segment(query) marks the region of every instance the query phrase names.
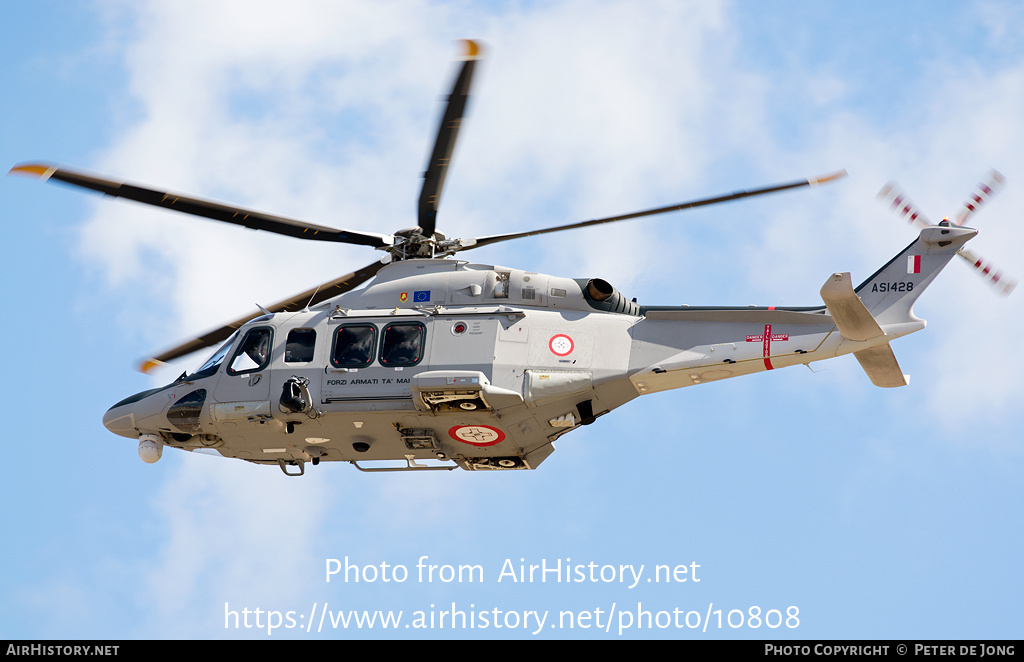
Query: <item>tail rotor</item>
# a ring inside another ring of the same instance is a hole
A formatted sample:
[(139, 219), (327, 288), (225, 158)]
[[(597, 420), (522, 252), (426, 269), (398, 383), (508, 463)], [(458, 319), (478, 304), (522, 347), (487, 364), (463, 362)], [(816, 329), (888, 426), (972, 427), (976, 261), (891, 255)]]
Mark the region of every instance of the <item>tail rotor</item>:
[[(954, 224), (960, 227), (997, 193), (1005, 182), (1003, 175), (994, 169), (988, 173), (965, 202), (952, 223), (946, 217), (940, 224)], [(888, 182), (880, 191), (877, 197), (885, 203), (902, 218), (919, 229), (933, 225), (895, 182)], [(957, 254), (969, 263), (973, 269), (1003, 295), (1010, 295), (1018, 282), (989, 261), (964, 247)]]

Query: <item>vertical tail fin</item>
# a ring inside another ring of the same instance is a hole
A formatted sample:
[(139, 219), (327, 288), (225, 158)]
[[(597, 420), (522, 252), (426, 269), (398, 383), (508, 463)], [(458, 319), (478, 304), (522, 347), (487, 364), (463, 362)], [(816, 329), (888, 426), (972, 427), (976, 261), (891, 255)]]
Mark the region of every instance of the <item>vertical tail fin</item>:
[(978, 233), (973, 228), (941, 225), (924, 227), (916, 240), (855, 289), (856, 293), (872, 316), (881, 324), (917, 321), (912, 312), (912, 307), (917, 298), (967, 241)]

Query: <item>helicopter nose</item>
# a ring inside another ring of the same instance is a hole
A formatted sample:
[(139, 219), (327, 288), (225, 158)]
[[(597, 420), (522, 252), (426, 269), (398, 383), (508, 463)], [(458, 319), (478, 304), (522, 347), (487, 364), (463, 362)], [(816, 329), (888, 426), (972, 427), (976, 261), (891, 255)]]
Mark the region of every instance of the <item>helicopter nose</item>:
[(107, 410), (103, 417), (103, 425), (111, 432), (118, 435), (133, 438), (137, 436), (134, 430), (135, 426), (135, 420), (131, 405), (122, 405), (118, 404)]
[(145, 402), (148, 397), (163, 389), (154, 389), (141, 392), (124, 399), (109, 408), (103, 417), (103, 424), (111, 432), (120, 436), (136, 439), (139, 434), (138, 429), (139, 407), (140, 403)]

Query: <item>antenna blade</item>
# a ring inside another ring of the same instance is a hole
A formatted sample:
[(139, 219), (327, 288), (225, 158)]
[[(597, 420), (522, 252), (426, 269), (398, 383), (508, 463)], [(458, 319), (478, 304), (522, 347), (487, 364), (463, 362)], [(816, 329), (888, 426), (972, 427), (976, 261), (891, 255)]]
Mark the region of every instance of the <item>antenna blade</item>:
[(466, 51), (463, 64), (447, 102), (424, 178), (418, 205), (418, 224), (424, 236), (429, 237), (433, 235), (436, 229), (436, 216), (446, 176), (458, 133), (466, 110), (475, 64), (480, 55), (480, 47), (477, 41), (465, 40)]
[(110, 179), (91, 173), (45, 164), (21, 164), (11, 169), (9, 174), (23, 174), (38, 177), (45, 181), (52, 179), (69, 185), (92, 190), (115, 197), (120, 197), (163, 208), (242, 226), (254, 230), (261, 230), (303, 239), (372, 246), (376, 248), (382, 248), (393, 244), (393, 236), (342, 230), (258, 212), (211, 201), (143, 187)]
[(458, 250), (466, 250), (513, 239), (550, 233), (639, 218), (668, 212), (679, 211), (726, 202), (803, 187), (821, 185), (847, 176), (847, 172), (843, 170), (828, 175), (746, 191), (739, 191), (728, 194), (685, 202), (663, 207), (604, 218), (524, 232), (488, 236), (464, 241), (465, 245)]

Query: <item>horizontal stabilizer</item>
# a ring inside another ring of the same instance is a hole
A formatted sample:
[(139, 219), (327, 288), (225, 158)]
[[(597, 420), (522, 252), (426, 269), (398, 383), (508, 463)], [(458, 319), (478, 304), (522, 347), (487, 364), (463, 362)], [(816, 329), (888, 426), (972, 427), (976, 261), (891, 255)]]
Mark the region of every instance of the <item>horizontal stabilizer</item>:
[(845, 339), (855, 341), (863, 341), (884, 335), (881, 328), (852, 288), (850, 273), (834, 273), (821, 288), (820, 294), (837, 328)]
[(855, 352), (854, 355), (874, 385), (885, 388), (891, 388), (909, 385), (909, 376), (904, 375), (889, 344), (886, 344)]
[[(821, 288), (820, 294), (841, 335), (847, 340), (856, 341), (864, 341), (883, 336), (884, 332), (852, 288), (852, 282), (849, 273), (834, 273)], [(889, 388), (904, 386), (909, 383), (909, 379), (902, 371), (889, 344), (880, 345), (854, 352), (855, 356), (867, 375), (876, 386)]]

